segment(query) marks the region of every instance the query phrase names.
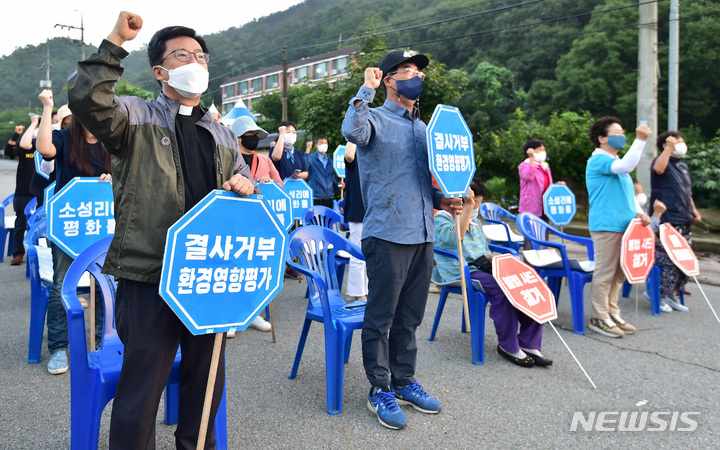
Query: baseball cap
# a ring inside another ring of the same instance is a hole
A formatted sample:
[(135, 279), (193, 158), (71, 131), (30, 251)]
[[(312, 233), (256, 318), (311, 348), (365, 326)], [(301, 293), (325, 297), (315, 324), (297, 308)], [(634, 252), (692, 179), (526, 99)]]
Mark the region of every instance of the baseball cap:
[(268, 132), (257, 126), (254, 120), (248, 116), (241, 116), (232, 123), (231, 128), (238, 138), (249, 131), (258, 131), (258, 137), (262, 140), (268, 136)]
[(428, 57), (422, 54), (409, 50), (395, 50), (386, 54), (377, 67), (383, 72), (383, 76), (385, 76), (395, 68), (401, 64), (407, 62), (412, 62), (418, 67), (418, 71), (424, 69), (429, 63)]

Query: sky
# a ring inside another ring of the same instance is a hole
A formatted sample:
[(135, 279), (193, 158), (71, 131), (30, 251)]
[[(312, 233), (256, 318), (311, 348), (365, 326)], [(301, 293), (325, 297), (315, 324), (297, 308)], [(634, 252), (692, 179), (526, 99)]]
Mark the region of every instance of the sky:
[[(21, 9), (14, 12), (12, 18), (6, 18), (0, 30), (0, 56), (10, 55), (16, 48), (31, 45), (37, 45), (56, 37), (66, 37), (80, 40), (81, 13), (84, 27), (84, 43), (96, 46), (112, 31), (120, 11), (124, 10), (140, 15), (143, 20), (143, 26), (137, 38), (124, 44), (123, 48), (129, 51), (137, 50), (148, 43), (155, 31), (169, 25), (184, 25), (195, 29), (200, 35), (211, 34), (234, 26), (239, 27), (253, 20), (288, 8), (302, 2), (302, 0), (215, 0), (207, 3), (212, 8), (201, 8), (197, 11), (192, 11), (184, 1), (123, 0), (117, 3), (123, 5), (115, 7), (112, 2), (105, 3), (94, 0), (74, 0), (66, 2), (58, 0), (37, 0), (23, 3)], [(79, 29), (62, 29), (55, 24), (74, 26)]]

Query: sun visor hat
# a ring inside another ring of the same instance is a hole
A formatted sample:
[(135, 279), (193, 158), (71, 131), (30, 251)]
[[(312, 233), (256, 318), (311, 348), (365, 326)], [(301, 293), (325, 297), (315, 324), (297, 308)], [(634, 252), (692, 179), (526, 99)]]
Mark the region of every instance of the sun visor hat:
[(231, 128), (237, 137), (241, 136), (249, 131), (258, 131), (258, 136), (260, 140), (264, 139), (268, 136), (268, 132), (258, 126), (253, 119), (248, 116), (241, 116), (232, 123)]

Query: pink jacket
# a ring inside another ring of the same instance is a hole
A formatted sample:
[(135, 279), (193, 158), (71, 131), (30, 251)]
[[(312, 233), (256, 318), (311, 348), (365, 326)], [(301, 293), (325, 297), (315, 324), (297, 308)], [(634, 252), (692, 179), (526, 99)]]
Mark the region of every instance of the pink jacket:
[(253, 180), (257, 180), (262, 177), (268, 177), (277, 183), (278, 183), (281, 188), (284, 188), (284, 185), (275, 166), (269, 157), (267, 156), (254, 153), (251, 168), (251, 175)]
[(549, 165), (545, 162), (531, 166), (527, 160), (521, 163), (518, 167), (520, 182), (520, 196), (518, 212), (528, 212), (540, 217), (543, 215), (543, 202), (542, 197), (546, 189), (553, 181)]

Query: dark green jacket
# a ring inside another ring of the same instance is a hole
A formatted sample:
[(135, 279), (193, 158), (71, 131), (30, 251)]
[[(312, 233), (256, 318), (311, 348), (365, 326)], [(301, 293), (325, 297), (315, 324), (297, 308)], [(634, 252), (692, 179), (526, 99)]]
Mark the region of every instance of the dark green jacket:
[[(164, 249), (168, 228), (185, 213), (184, 183), (174, 126), (179, 103), (160, 94), (156, 99), (146, 100), (136, 97), (115, 97), (114, 86), (124, 71), (120, 61), (129, 54), (123, 49), (104, 39), (96, 53), (78, 64), (78, 70), (71, 77), (68, 83), (69, 106), (74, 115), (103, 145), (112, 156), (112, 180), (115, 205), (115, 233), (105, 261), (104, 271), (117, 277), (148, 283), (159, 283)], [(236, 136), (229, 129), (214, 121), (207, 112), (197, 124), (209, 130), (214, 140), (217, 180), (217, 189), (236, 172), (251, 180), (250, 171), (240, 154)]]

